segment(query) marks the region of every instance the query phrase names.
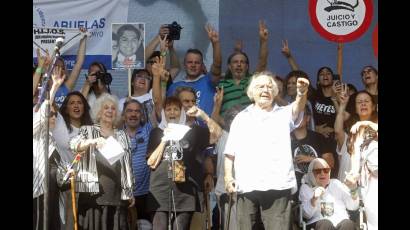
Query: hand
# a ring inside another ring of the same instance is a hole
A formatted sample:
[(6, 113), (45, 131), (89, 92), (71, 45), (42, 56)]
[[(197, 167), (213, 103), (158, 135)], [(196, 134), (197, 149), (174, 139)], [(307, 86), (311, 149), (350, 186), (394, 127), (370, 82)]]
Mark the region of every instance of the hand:
[(95, 73), (90, 73), (90, 75), (88, 75), (86, 80), (90, 85), (97, 81), (97, 77), (96, 77)]
[(288, 41), (286, 40), (282, 40), (282, 49), (281, 51), (283, 55), (287, 58), (289, 58), (291, 55), (290, 50), (288, 46)]
[(324, 194), (325, 190), (326, 189), (320, 186), (319, 186), (314, 189), (314, 193), (313, 198), (316, 199), (317, 199)]
[(58, 86), (57, 87), (61, 86), (64, 82), (66, 75), (65, 76), (65, 71), (59, 66), (55, 66), (53, 70), (52, 76), (53, 84), (54, 85)]
[(334, 94), (339, 95), (341, 93), (342, 93), (343, 82), (342, 84), (340, 81), (341, 80), (334, 80), (333, 82), (332, 89)]
[(48, 49), (46, 50), (46, 54), (45, 56), (41, 56), (40, 50), (38, 47), (36, 51), (37, 53), (37, 59), (38, 67), (45, 68), (46, 68), (50, 65), (51, 61), (51, 58), (49, 54)]
[(147, 163), (150, 168), (154, 170), (158, 166), (161, 161), (162, 157), (162, 152), (156, 151), (154, 151), (149, 158), (148, 157)]
[(219, 42), (219, 35), (217, 31), (208, 23), (205, 27), (206, 32), (207, 30), (208, 36), (209, 38), (212, 43), (216, 43)]
[(310, 156), (304, 155), (299, 155), (295, 157), (296, 164), (297, 163), (308, 163), (312, 161), (315, 158)]
[(206, 174), (205, 178), (204, 179), (204, 183), (205, 193), (207, 194), (212, 191), (214, 187), (214, 183), (213, 176), (210, 174)]
[(360, 175), (356, 173), (351, 172), (347, 172), (345, 171), (346, 176), (344, 182), (348, 188), (352, 190), (356, 188), (357, 186), (357, 182), (359, 178)]
[(221, 104), (222, 106), (224, 92), (223, 85), (221, 88), (217, 87), (216, 88), (216, 92), (214, 96), (214, 102), (215, 104), (220, 106)]
[(225, 188), (228, 193), (232, 193), (236, 192), (235, 184), (235, 180), (232, 178), (229, 179), (225, 178), (224, 177), (225, 181)]
[(84, 33), (87, 32), (87, 28), (83, 27), (81, 27), (79, 28), (80, 32)]
[(168, 49), (167, 44), (167, 40), (168, 34), (165, 34), (162, 40), (161, 36), (160, 39), (160, 50), (161, 54), (162, 52), (166, 52)]
[(264, 21), (260, 20), (259, 21), (259, 35), (261, 40), (266, 41), (268, 40), (268, 34), (269, 36), (268, 30)]
[(350, 95), (348, 93), (348, 89), (347, 84), (342, 84), (341, 92), (339, 93), (338, 97), (340, 104), (340, 105), (344, 106), (347, 105), (347, 104), (349, 100)]
[(158, 34), (160, 38), (160, 39), (164, 37), (164, 36), (169, 34), (169, 27), (168, 29), (165, 25), (161, 25), (160, 29), (159, 30)]
[(297, 94), (300, 95), (306, 95), (308, 91), (308, 88), (309, 84), (310, 84), (308, 79), (302, 78), (298, 78), (297, 81)]
[(163, 75), (165, 70), (165, 58), (161, 56), (159, 57), (155, 57), (156, 63), (152, 64), (152, 72), (154, 77), (159, 77)]
[(193, 117), (202, 117), (204, 116), (204, 112), (196, 106), (195, 105), (193, 106), (189, 109), (188, 110), (187, 112), (186, 110), (186, 115)]
[(353, 134), (355, 134), (360, 130), (358, 129), (362, 126), (369, 126), (376, 131), (378, 131), (378, 124), (375, 123), (371, 121), (359, 121), (357, 122), (352, 126), (350, 132)]
[(130, 204), (128, 207), (129, 208), (133, 207), (135, 203), (135, 199), (133, 196), (132, 198), (128, 200)]
[(316, 128), (316, 132), (318, 132), (324, 136), (325, 138), (329, 138), (330, 134), (334, 131), (334, 129), (330, 127), (328, 127), (326, 123), (325, 123), (321, 125), (317, 125)]
[(236, 40), (235, 42), (234, 51), (241, 51), (242, 53), (243, 47), (243, 41), (241, 40)]
[(88, 142), (89, 140), (88, 145), (91, 146), (95, 146), (96, 148), (100, 148), (104, 146), (106, 141), (105, 138), (101, 137), (100, 137), (93, 139), (89, 139)]

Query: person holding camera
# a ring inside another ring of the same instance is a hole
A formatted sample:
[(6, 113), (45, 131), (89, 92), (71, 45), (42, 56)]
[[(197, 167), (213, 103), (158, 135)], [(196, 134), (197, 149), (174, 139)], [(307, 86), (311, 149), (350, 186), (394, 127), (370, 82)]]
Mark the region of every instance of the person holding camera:
[(81, 90), (81, 92), (86, 99), (87, 97), (88, 104), (92, 107), (98, 97), (104, 93), (112, 94), (111, 93), (109, 86), (112, 82), (112, 78), (111, 74), (107, 72), (106, 68), (103, 63), (97, 62), (92, 62), (88, 70), (88, 74)]
[[(156, 36), (150, 41), (146, 47), (145, 51), (146, 59), (146, 68), (150, 73), (151, 77), (152, 75), (151, 67), (155, 62), (155, 57), (161, 56), (165, 57), (169, 56), (170, 60), (170, 67), (168, 71), (170, 77), (174, 80), (178, 74), (180, 70), (180, 65), (179, 60), (174, 47), (173, 48), (174, 40), (179, 40), (179, 36), (180, 30), (176, 30), (178, 29), (171, 26), (166, 24), (167, 25), (161, 25), (157, 36)], [(160, 46), (160, 51), (154, 51), (159, 44)]]
[[(297, 98), (292, 104), (285, 106), (279, 106), (273, 103), (275, 98), (278, 93), (278, 89), (272, 73), (265, 71), (252, 76), (248, 89), (247, 94), (253, 103), (239, 113), (232, 122), (229, 135), (224, 152), (225, 156), (224, 166), (225, 170), (224, 180), (227, 193), (237, 192), (237, 216), (240, 229), (252, 229), (260, 215), (265, 229), (279, 229), (288, 230), (291, 222), (291, 189), (297, 186), (291, 151), (290, 132), (299, 126), (302, 120), (307, 99), (309, 80), (300, 77), (297, 82)], [(231, 173), (234, 167), (235, 179)]]
[(117, 30), (118, 44), (119, 51), (116, 58), (113, 62), (113, 68), (143, 68), (144, 54), (143, 49), (142, 52), (140, 48), (143, 43), (143, 38), (142, 31), (138, 28), (133, 25), (129, 24), (124, 24)]

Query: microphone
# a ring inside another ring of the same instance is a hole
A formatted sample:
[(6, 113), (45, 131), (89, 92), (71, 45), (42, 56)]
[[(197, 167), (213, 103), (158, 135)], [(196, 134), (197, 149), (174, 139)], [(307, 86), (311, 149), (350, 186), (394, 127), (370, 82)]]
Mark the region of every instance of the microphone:
[(64, 38), (60, 37), (56, 39), (56, 43), (54, 49), (55, 51), (59, 51), (59, 49), (63, 46)]

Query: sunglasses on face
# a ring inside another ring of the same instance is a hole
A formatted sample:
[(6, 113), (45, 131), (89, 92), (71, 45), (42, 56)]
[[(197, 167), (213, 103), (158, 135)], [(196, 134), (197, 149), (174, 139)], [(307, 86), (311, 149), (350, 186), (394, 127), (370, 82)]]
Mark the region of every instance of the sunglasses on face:
[(156, 61), (150, 60), (151, 61), (147, 61), (147, 64), (154, 65), (152, 64), (156, 63)]
[(54, 116), (55, 117), (57, 117), (57, 112), (51, 111), (50, 112), (50, 117), (49, 115), (50, 118)]
[(136, 75), (136, 78), (142, 79), (151, 80), (151, 77), (146, 75)]
[(318, 169), (313, 169), (314, 176), (315, 175), (321, 174), (322, 171), (326, 174), (330, 172), (330, 168), (322, 168)]

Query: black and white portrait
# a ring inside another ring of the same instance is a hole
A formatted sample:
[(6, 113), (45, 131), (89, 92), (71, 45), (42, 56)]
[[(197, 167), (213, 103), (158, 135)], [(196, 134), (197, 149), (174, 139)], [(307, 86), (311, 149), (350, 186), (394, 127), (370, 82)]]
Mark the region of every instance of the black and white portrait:
[(145, 23), (130, 23), (126, 24), (112, 23), (112, 68), (115, 69), (143, 69), (145, 66), (144, 58), (145, 36)]

